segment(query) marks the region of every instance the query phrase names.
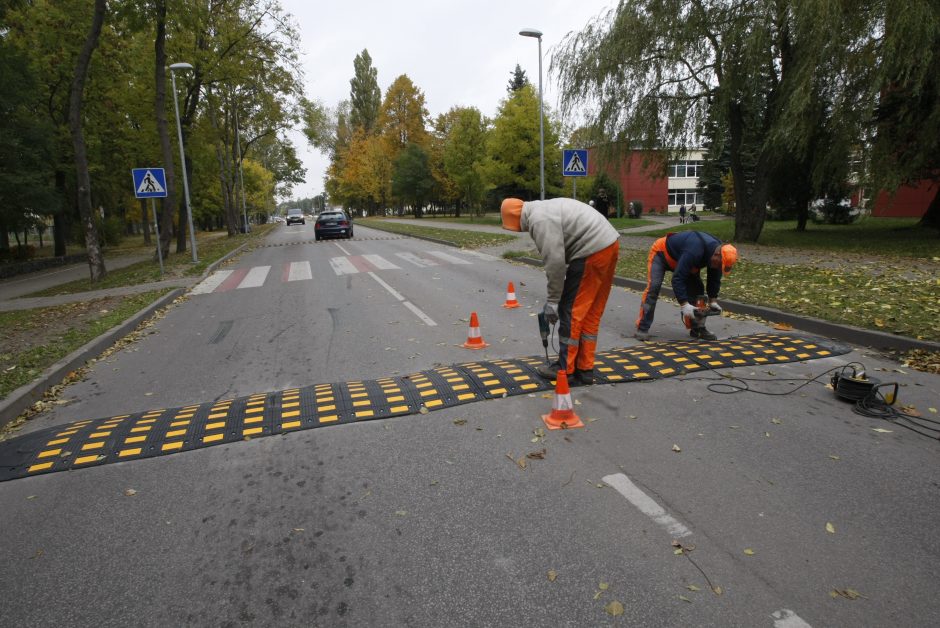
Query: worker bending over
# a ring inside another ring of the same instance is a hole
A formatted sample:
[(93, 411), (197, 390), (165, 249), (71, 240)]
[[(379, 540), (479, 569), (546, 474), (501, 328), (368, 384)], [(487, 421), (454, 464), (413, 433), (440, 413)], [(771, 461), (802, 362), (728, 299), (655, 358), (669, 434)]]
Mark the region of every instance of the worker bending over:
[(612, 284), (619, 252), (619, 234), (602, 215), (590, 206), (577, 200), (566, 198), (527, 202), (508, 197), (501, 203), (502, 228), (513, 231), (529, 232), (542, 257), (547, 278), (547, 298), (543, 311), (550, 324), (559, 323), (559, 353), (557, 362), (538, 368), (539, 375), (554, 380), (559, 370), (565, 370), (572, 385), (592, 385), (594, 380), (593, 366), (599, 327)]
[[(705, 340), (717, 340), (716, 336), (705, 328), (704, 319), (695, 317), (694, 298), (707, 293), (710, 308), (714, 311), (721, 312), (717, 299), (719, 293), (722, 276), (729, 274), (737, 259), (737, 249), (729, 244), (722, 244), (715, 236), (699, 231), (685, 231), (668, 235), (656, 240), (649, 251), (647, 285), (642, 297), (640, 310), (636, 323), (635, 337), (640, 340), (648, 340), (658, 297), (667, 270), (672, 272), (672, 287), (675, 297), (680, 304), (682, 316), (693, 322), (690, 336)], [(703, 286), (699, 271), (707, 267), (707, 286)]]

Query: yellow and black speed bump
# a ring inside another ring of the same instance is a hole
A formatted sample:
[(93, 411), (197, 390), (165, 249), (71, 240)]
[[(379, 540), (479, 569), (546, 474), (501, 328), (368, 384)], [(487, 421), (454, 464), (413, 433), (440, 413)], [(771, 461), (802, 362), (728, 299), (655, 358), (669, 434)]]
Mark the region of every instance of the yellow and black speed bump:
[[(321, 426), (414, 414), (478, 401), (552, 389), (552, 385), (538, 376), (535, 370), (544, 361), (540, 357), (468, 362), (392, 378), (316, 385), (219, 401), (76, 422), (31, 433), (0, 443), (0, 482), (50, 472), (80, 469), (115, 462), (135, 460)], [(847, 353), (849, 349), (812, 339), (776, 334), (760, 334), (713, 342), (650, 343), (598, 353), (595, 362), (595, 383), (612, 383), (665, 378), (709, 369), (810, 360)]]

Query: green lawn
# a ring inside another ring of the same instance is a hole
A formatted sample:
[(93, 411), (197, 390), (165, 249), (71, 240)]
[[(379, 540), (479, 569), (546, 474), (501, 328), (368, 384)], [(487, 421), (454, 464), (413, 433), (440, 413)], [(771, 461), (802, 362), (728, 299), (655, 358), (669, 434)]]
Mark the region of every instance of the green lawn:
[[(17, 388), (35, 379), (46, 369), (64, 357), (122, 322), (172, 289), (167, 289), (120, 297), (118, 305), (108, 310), (98, 310), (100, 301), (67, 304), (59, 306), (7, 312), (0, 312), (0, 328), (7, 330), (8, 340), (15, 336), (40, 339), (37, 344), (15, 350), (0, 351), (0, 399), (4, 398)], [(79, 320), (66, 329), (50, 336), (46, 331), (47, 321), (64, 319)], [(86, 315), (79, 318), (79, 313)]]
[[(803, 233), (796, 231), (796, 221), (766, 221), (757, 244), (773, 247), (918, 258), (931, 258), (940, 257), (940, 234), (934, 229), (916, 227), (917, 218), (877, 218), (867, 217), (857, 223), (846, 225), (818, 225), (810, 222)], [(677, 224), (666, 229), (648, 232), (648, 235), (659, 237), (667, 233), (693, 229), (706, 231), (725, 241), (732, 241), (734, 233), (734, 220), (729, 218), (725, 220), (701, 222), (685, 225)]]

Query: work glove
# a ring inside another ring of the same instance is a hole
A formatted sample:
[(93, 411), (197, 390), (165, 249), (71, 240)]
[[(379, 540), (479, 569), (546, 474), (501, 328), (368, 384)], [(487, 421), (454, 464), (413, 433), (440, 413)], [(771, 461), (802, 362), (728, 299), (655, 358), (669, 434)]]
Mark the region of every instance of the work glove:
[(546, 302), (543, 311), (545, 318), (550, 325), (553, 325), (557, 323), (559, 319), (557, 307), (557, 304), (550, 302)]
[(723, 309), (719, 304), (717, 300), (711, 300), (708, 307), (710, 311), (718, 315), (722, 315)]
[(681, 315), (685, 318), (693, 319), (695, 317), (696, 309), (691, 303), (686, 303), (681, 306)]

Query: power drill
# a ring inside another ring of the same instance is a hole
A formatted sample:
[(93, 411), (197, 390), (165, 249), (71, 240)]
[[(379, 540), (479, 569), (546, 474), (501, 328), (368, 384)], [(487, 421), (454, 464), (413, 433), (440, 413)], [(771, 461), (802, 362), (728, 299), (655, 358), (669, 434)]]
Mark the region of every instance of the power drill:
[(699, 295), (692, 303), (695, 308), (695, 314), (691, 317), (681, 315), (684, 326), (688, 329), (692, 329), (694, 322), (696, 328), (703, 325), (703, 322), (706, 317), (719, 314), (720, 310), (709, 307), (707, 295)]
[(539, 331), (542, 343), (545, 350), (546, 362), (550, 363), (548, 355), (548, 341), (550, 330), (549, 324), (544, 313), (545, 312), (538, 312), (537, 316), (539, 328)]

